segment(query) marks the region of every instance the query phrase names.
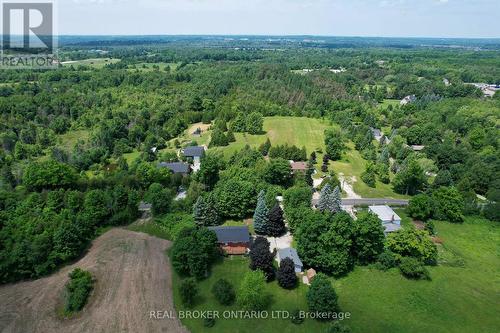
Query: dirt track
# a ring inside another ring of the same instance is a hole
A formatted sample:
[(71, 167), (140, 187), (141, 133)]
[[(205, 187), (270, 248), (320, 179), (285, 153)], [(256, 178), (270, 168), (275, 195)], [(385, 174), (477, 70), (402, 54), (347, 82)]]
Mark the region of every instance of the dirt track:
[[(158, 310), (165, 311), (174, 311), (171, 287), (171, 274), (168, 259), (165, 255), (165, 250), (170, 246), (170, 242), (143, 234), (121, 229), (112, 229), (94, 241), (88, 253), (79, 261), (47, 277), (41, 279), (13, 284), (0, 287), (0, 332), (72, 332), (166, 332), (170, 333), (187, 332), (177, 319), (150, 319), (150, 311)], [(66, 282), (68, 273), (75, 267), (80, 267), (91, 271), (97, 279), (95, 289), (82, 313), (71, 319), (61, 320), (56, 316), (56, 308), (60, 302), (60, 296)]]

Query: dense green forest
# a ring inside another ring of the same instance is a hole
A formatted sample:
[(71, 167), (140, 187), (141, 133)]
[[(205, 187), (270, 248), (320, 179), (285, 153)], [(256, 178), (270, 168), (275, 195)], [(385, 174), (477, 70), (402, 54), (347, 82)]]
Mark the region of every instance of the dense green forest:
[[(262, 131), (262, 117), (277, 116), (321, 118), (340, 129), (326, 135), (333, 144), (327, 144), (329, 159), (336, 160), (335, 155), (345, 153), (350, 142), (369, 163), (362, 180), (368, 184), (376, 179), (391, 184), (396, 193), (412, 195), (422, 193), (429, 195), (440, 186), (456, 190), (464, 201), (459, 215), (484, 214), (488, 219), (499, 220), (500, 162), (499, 146), (500, 94), (488, 99), (472, 83), (500, 84), (500, 51), (484, 50), (421, 48), (310, 48), (287, 47), (268, 49), (254, 45), (248, 48), (159, 46), (149, 45), (107, 46), (105, 52), (97, 53), (89, 47), (73, 44), (62, 47), (60, 54), (65, 61), (58, 70), (32, 71), (0, 70), (0, 283), (41, 276), (82, 254), (88, 243), (105, 227), (129, 223), (138, 217), (138, 205), (141, 200), (152, 202), (155, 213), (190, 213), (198, 198), (215, 204), (219, 209), (212, 221), (230, 218), (242, 218), (253, 213), (259, 191), (266, 190), (271, 204), (274, 196), (293, 186), (301, 186), (303, 180), (288, 177), (284, 159), (307, 160), (313, 151), (301, 151), (302, 147), (271, 147), (271, 162), (263, 160), (270, 148), (264, 147), (259, 151), (246, 148), (228, 160), (209, 152), (197, 174), (185, 178), (156, 167), (158, 161), (176, 160), (175, 150), (181, 146), (177, 139), (192, 123), (214, 124), (212, 146), (228, 145), (234, 132), (256, 134)], [(382, 129), (386, 135), (381, 142), (374, 142), (372, 128)], [(172, 201), (180, 186), (188, 190), (186, 199)], [(408, 95), (416, 95), (416, 102), (401, 106), (398, 101)], [(90, 58), (103, 61), (102, 67), (77, 61)], [(425, 145), (423, 151), (413, 152), (411, 145)]]

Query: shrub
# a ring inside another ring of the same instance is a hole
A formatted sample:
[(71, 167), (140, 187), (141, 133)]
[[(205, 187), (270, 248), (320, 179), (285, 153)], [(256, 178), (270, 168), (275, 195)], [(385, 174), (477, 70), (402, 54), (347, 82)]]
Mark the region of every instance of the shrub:
[(429, 272), (425, 267), (422, 262), (415, 258), (409, 257), (402, 257), (399, 267), (402, 274), (406, 277), (412, 279), (430, 279)]
[(431, 220), (430, 220), (425, 223), (425, 230), (429, 232), (430, 235), (434, 235), (435, 233), (435, 226), (433, 221)]
[(352, 332), (350, 328), (350, 327), (347, 326), (338, 321), (336, 321), (328, 328), (327, 333), (350, 333)]
[(209, 328), (214, 326), (215, 324), (215, 319), (212, 317), (205, 317), (203, 321), (203, 325), (204, 327), (208, 327)]
[(232, 285), (226, 280), (224, 279), (220, 279), (213, 285), (212, 290), (212, 292), (214, 296), (221, 305), (230, 305), (234, 302), (235, 296), (235, 292)]
[(67, 295), (66, 299), (65, 310), (67, 313), (71, 313), (79, 311), (84, 307), (93, 288), (93, 281), (91, 273), (76, 267), (69, 275), (70, 281), (67, 283), (66, 288)]
[(265, 309), (268, 305), (270, 301), (270, 297), (265, 291), (265, 287), (266, 279), (263, 272), (259, 270), (251, 271), (246, 273), (241, 284), (237, 298), (238, 303), (244, 310), (251, 311), (261, 311)]
[(300, 310), (298, 309), (292, 310), (290, 318), (292, 323), (296, 325), (299, 325), (303, 323), (304, 320), (305, 319), (300, 316)]
[(194, 304), (195, 298), (198, 294), (198, 290), (195, 279), (193, 278), (187, 278), (181, 282), (179, 289), (182, 304), (188, 307), (192, 307)]
[(432, 200), (434, 208), (434, 219), (445, 220), (456, 223), (461, 223), (464, 219), (463, 213), (464, 207), (464, 200), (461, 194), (456, 188), (452, 187), (441, 187), (434, 191), (432, 195)]
[(337, 295), (326, 275), (319, 273), (314, 277), (307, 293), (307, 300), (308, 306), (310, 311), (315, 312), (330, 313), (334, 312), (338, 310)]
[(432, 205), (431, 200), (429, 196), (425, 194), (418, 194), (410, 199), (409, 204), (406, 211), (410, 217), (420, 220), (425, 221), (432, 216)]
[(394, 254), (390, 251), (386, 250), (380, 254), (377, 259), (377, 263), (375, 265), (376, 268), (382, 270), (387, 270), (396, 266), (397, 264)]
[(361, 178), (365, 184), (366, 184), (370, 187), (375, 187), (376, 185), (376, 172), (374, 164), (372, 162), (368, 162), (365, 171), (361, 174)]
[(388, 235), (386, 242), (388, 249), (396, 254), (399, 258), (404, 257), (412, 257), (425, 263), (431, 265), (436, 264), (437, 260), (437, 248), (430, 238), (427, 231), (419, 230), (412, 228), (404, 228)]

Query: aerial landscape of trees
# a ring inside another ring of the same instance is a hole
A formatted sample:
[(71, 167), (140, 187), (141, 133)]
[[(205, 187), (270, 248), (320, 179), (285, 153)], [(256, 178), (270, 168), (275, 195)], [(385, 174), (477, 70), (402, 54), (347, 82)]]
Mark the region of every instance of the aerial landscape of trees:
[[(471, 82), (500, 83), (499, 51), (478, 52), (432, 48), (362, 48), (284, 47), (279, 51), (261, 46), (240, 49), (236, 47), (200, 47), (153, 45), (107, 48), (106, 56), (120, 61), (92, 67), (84, 64), (63, 65), (56, 70), (0, 71), (0, 284), (44, 277), (83, 255), (91, 241), (113, 226), (127, 227), (144, 213), (145, 225), (134, 226), (151, 234), (150, 227), (173, 242), (166, 252), (174, 272), (176, 307), (196, 308), (215, 304), (224, 309), (265, 310), (293, 297), (302, 301), (286, 308), (335, 313), (353, 304), (343, 300), (345, 288), (367, 270), (381, 279), (391, 278), (394, 271), (403, 284), (446, 280), (437, 268), (468, 266), (458, 259), (467, 246), (447, 246), (443, 233), (470, 236), (470, 225), (487, 225), (493, 231), (500, 218), (499, 93), (488, 99)], [(388, 234), (377, 216), (368, 212), (365, 203), (350, 210), (342, 201), (354, 192), (361, 197), (403, 201), (408, 207), (395, 209), (403, 220), (401, 229)], [(213, 226), (247, 226), (252, 237), (246, 255), (236, 259), (223, 252)], [(69, 314), (82, 310), (92, 289), (92, 273), (77, 269), (70, 274), (66, 310)], [(278, 239), (295, 248), (304, 268), (318, 272), (307, 286), (295, 271), (296, 262), (286, 257), (277, 262)], [(61, 53), (67, 59), (95, 56), (90, 49), (67, 46)], [(189, 146), (202, 146), (207, 149), (198, 162), (181, 152)], [(189, 172), (171, 172), (165, 163), (189, 163)], [(400, 104), (401, 98), (416, 95), (412, 103)], [(151, 217), (138, 208), (150, 203)], [(297, 317), (293, 325), (304, 325)]]

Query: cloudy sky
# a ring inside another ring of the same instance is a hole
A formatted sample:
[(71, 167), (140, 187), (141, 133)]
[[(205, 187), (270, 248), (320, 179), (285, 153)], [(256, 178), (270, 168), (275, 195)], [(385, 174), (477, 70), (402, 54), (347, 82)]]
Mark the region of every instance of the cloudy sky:
[(300, 34), (342, 36), (446, 37), (500, 37), (500, 0), (56, 0), (58, 4), (58, 30), (60, 34), (134, 35), (149, 34), (254, 34), (295, 35)]

